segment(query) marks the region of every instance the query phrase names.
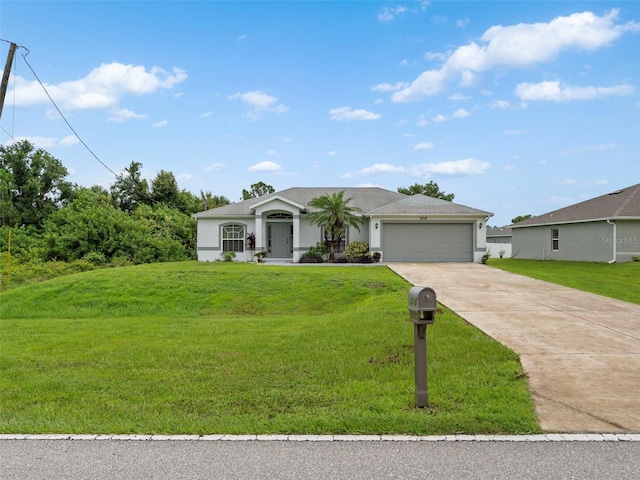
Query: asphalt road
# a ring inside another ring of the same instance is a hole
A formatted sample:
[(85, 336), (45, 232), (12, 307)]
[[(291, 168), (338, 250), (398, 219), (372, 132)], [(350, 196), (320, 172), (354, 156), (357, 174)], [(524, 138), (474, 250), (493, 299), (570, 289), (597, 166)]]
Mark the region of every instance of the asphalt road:
[(640, 474), (640, 442), (537, 442), (461, 441), (449, 442), (373, 441), (339, 442), (253, 441), (208, 441), (36, 440), (0, 440), (0, 476), (1, 480), (24, 479), (32, 480), (121, 479), (344, 479), (352, 480), (369, 479), (506, 479), (510, 480), (527, 479), (638, 479)]

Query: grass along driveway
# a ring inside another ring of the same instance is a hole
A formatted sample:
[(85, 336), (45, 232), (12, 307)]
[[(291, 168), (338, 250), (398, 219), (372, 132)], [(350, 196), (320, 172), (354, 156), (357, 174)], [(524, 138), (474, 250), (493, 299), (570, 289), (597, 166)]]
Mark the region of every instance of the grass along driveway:
[(234, 433), (367, 434), (530, 433), (539, 431), (526, 381), (516, 355), (444, 308), (429, 329), (429, 409), (414, 408), (413, 331), (405, 303), (410, 285), (385, 267), (365, 268), (344, 267), (326, 268), (187, 262), (90, 271), (0, 293), (0, 433)]
[(590, 262), (550, 261), (519, 259), (489, 259), (488, 265), (514, 273), (545, 281), (633, 303), (640, 304), (640, 262), (617, 263), (613, 264)]

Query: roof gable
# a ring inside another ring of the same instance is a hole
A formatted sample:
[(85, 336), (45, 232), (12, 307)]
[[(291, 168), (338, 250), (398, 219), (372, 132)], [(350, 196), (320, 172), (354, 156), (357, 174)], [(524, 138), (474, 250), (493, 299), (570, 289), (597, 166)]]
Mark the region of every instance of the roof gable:
[(580, 222), (610, 219), (640, 219), (640, 183), (623, 189), (619, 190), (538, 216), (513, 224), (512, 228), (517, 228), (538, 225)]

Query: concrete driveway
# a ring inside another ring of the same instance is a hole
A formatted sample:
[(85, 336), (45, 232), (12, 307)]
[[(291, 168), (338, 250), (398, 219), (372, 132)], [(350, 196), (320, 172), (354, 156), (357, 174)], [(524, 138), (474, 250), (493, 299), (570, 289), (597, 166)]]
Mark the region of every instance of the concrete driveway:
[(538, 418), (543, 429), (548, 432), (640, 432), (640, 305), (616, 300), (533, 279), (475, 263), (390, 263), (389, 267), (412, 284), (434, 288), (438, 301), (484, 332), (518, 353), (528, 378)]

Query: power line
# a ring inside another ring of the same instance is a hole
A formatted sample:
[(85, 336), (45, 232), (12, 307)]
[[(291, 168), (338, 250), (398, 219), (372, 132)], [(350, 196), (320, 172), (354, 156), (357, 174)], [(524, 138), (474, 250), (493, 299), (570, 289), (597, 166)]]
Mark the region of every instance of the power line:
[(29, 53), (29, 50), (25, 48), (27, 51), (26, 55), (23, 52), (22, 56), (25, 62), (38, 82), (53, 105), (61, 117), (70, 129), (82, 144), (93, 157), (104, 167), (113, 174), (116, 178), (120, 178), (119, 175), (103, 162), (89, 147), (79, 135), (69, 122), (55, 102), (50, 95), (46, 88), (42, 82), (39, 78), (35, 71), (28, 61), (26, 57)]
[[(26, 64), (57, 111), (68, 127), (91, 155), (105, 168), (117, 178), (121, 177), (98, 157), (89, 147), (72, 126), (67, 119), (53, 99), (35, 71), (28, 61), (27, 56), (30, 52), (28, 48), (0, 38), (0, 40), (9, 43), (13, 46), (15, 45), (18, 48), (24, 49), (27, 52), (21, 54)], [(14, 96), (15, 94), (15, 88), (14, 90)], [(13, 135), (11, 135), (12, 139)]]

